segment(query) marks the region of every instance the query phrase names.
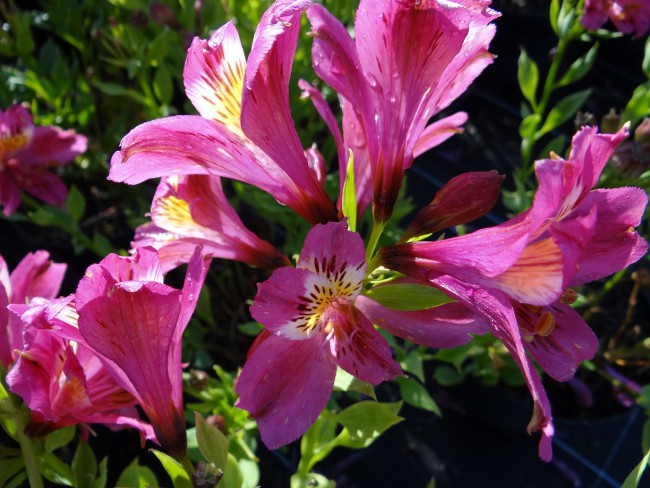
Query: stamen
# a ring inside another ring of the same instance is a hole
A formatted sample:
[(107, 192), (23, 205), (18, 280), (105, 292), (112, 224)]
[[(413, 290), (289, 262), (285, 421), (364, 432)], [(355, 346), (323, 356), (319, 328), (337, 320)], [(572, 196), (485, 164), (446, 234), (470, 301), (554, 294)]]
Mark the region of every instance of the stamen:
[(545, 337), (551, 334), (554, 329), (556, 324), (555, 319), (552, 313), (548, 311), (541, 315), (539, 319), (536, 323), (534, 328), (536, 333), (540, 336)]

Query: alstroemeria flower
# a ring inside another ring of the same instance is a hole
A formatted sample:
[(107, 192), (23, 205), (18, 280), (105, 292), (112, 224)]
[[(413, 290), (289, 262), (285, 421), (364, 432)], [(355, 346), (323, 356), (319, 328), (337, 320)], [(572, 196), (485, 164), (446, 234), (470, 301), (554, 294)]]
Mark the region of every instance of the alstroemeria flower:
[(103, 366), (91, 349), (81, 342), (70, 339), (70, 335), (78, 337), (77, 318), (73, 296), (50, 301), (38, 298), (33, 300), (27, 305), (10, 305), (11, 309), (22, 318), (18, 320), (23, 326), (23, 343), (18, 353), (18, 358), (7, 376), (7, 383), (12, 391), (21, 397), (32, 412), (32, 418), (26, 430), (30, 435), (43, 435), (60, 428), (80, 423), (100, 423), (113, 428), (130, 427), (138, 429), (148, 438), (153, 438), (153, 432), (150, 425), (139, 420), (135, 398), (121, 387)]
[(67, 164), (87, 149), (87, 139), (71, 130), (63, 130), (54, 126), (35, 127), (31, 115), (27, 109), (20, 105), (12, 105), (5, 111), (0, 110), (0, 203), (4, 208), (4, 215), (12, 215), (20, 204), (20, 189), (51, 205), (62, 205), (67, 197), (67, 188), (59, 177), (48, 171), (49, 167)]
[(122, 387), (134, 396), (152, 424), (157, 442), (175, 456), (185, 456), (186, 440), (182, 393), (181, 337), (195, 307), (208, 268), (198, 248), (189, 263), (183, 290), (178, 290), (164, 284), (162, 269), (155, 250), (141, 247), (132, 257), (123, 257), (111, 254), (98, 264), (90, 266), (77, 288), (76, 297), (79, 331), (84, 340), (96, 352), (104, 366)]
[(595, 30), (601, 27), (609, 18), (618, 30), (625, 34), (630, 34), (634, 33), (637, 38), (642, 36), (647, 32), (650, 27), (650, 3), (646, 0), (586, 0), (584, 9), (584, 13), (581, 19), (581, 23), (585, 29), (591, 30)]
[(138, 227), (135, 234), (134, 248), (149, 246), (156, 248), (164, 272), (188, 262), (197, 246), (203, 246), (203, 255), (208, 256), (241, 261), (261, 268), (274, 268), (290, 264), (286, 257), (266, 241), (262, 240), (246, 228), (224, 195), (219, 177), (200, 175), (167, 177), (162, 179), (155, 194), (151, 209), (151, 222)]
[(392, 333), (416, 342), (434, 347), (450, 347), (468, 342), (472, 333), (482, 333), (486, 326), (462, 305), (453, 303), (430, 309), (412, 312), (390, 310), (367, 297), (360, 296), (366, 273), (365, 249), (360, 234), (348, 231), (345, 221), (315, 226), (307, 236), (296, 268), (286, 267), (275, 270), (270, 278), (259, 286), (250, 314), (266, 328), (255, 344), (237, 382), (236, 389), (240, 397), (236, 404), (256, 418), (262, 439), (268, 447), (273, 449), (293, 441), (303, 434), (323, 410), (330, 396), (338, 366), (361, 380), (374, 384), (393, 378), (402, 372), (399, 365), (393, 360), (388, 342), (373, 328), (373, 320)]
[(173, 175), (206, 174), (236, 179), (258, 187), (270, 193), (277, 201), (290, 207), (311, 223), (337, 219), (336, 209), (310, 166), (295, 129), (289, 107), (289, 79), (299, 31), (301, 12), (311, 4), (306, 0), (282, 0), (274, 3), (264, 14), (257, 29), (249, 57), (246, 61), (236, 28), (231, 22), (218, 29), (208, 41), (195, 38), (189, 49), (184, 71), (186, 93), (201, 116), (176, 116), (145, 123), (132, 130), (121, 142), (121, 150), (112, 156), (109, 180), (135, 184), (151, 178)]
[(49, 258), (49, 253), (45, 251), (39, 251), (27, 254), (10, 274), (7, 265), (0, 255), (0, 360), (6, 369), (16, 358), (15, 351), (23, 348), (23, 325), (14, 315), (8, 312), (7, 305), (14, 304), (25, 304), (30, 302), (32, 298), (39, 297), (46, 299), (52, 299), (57, 296), (67, 267), (66, 264), (53, 263)]
[(647, 244), (634, 229), (640, 222), (647, 200), (645, 192), (638, 188), (625, 188), (592, 190), (615, 147), (627, 134), (625, 127), (615, 135), (597, 134), (596, 128), (584, 128), (574, 136), (568, 162), (558, 158), (536, 162), (539, 189), (530, 210), (501, 225), (451, 239), (394, 246), (382, 251), (383, 261), (389, 267), (428, 282), (442, 289), (490, 321), (494, 335), (502, 339), (522, 369), (535, 400), (535, 411), (528, 430), (544, 430), (539, 453), (544, 460), (551, 457), (550, 437), (553, 432), (550, 409), (545, 393), (525, 351), (529, 352), (552, 377), (560, 381), (570, 380), (581, 361), (592, 357), (598, 346), (597, 339), (578, 314), (570, 309), (571, 293), (567, 288), (605, 277), (638, 260), (647, 251)]
[(356, 16), (354, 41), (343, 26), (321, 5), (313, 5), (307, 12), (314, 37), (312, 58), (316, 73), (337, 92), (342, 101), (344, 150), (339, 152), (341, 175), (346, 175), (348, 148), (354, 153), (355, 179), (360, 212), (364, 210), (372, 198), (375, 221), (384, 222), (389, 218), (402, 183), (404, 173), (415, 157), (459, 131), (458, 126), (466, 121), (466, 114), (458, 113), (427, 126), (429, 119), (439, 113), (458, 97), (494, 58), (486, 49), (495, 32), (494, 25), (489, 23), (499, 15), (489, 8), (489, 0), (423, 1), (362, 0)]

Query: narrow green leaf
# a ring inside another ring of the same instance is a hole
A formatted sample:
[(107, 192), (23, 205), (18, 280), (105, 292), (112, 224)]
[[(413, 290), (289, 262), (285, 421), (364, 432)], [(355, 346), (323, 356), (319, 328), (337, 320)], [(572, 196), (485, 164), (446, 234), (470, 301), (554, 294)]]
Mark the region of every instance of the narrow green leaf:
[(198, 446), (201, 453), (207, 461), (213, 464), (218, 468), (225, 472), (228, 459), (228, 448), (229, 442), (227, 437), (215, 426), (207, 423), (200, 413), (195, 412), (196, 434)]
[(536, 99), (536, 94), (539, 81), (539, 70), (534, 60), (528, 56), (525, 49), (521, 48), (521, 52), (518, 61), (518, 71), (517, 73), (519, 85), (523, 95), (529, 101), (534, 108), (537, 104)]
[(158, 99), (162, 104), (167, 105), (171, 102), (173, 95), (173, 82), (171, 74), (165, 64), (160, 64), (156, 70), (153, 81), (153, 85), (154, 93)]
[(398, 283), (400, 284), (378, 286), (371, 289), (364, 293), (368, 297), (391, 309), (403, 311), (408, 311), (421, 310), (439, 306), (446, 303), (454, 302), (454, 300), (446, 295), (441, 291), (435, 288), (429, 286), (410, 283)]
[(24, 469), (24, 464), (22, 456), (17, 456), (19, 457), (15, 457), (0, 459), (0, 486), (5, 487), (10, 480)]
[(349, 435), (349, 439), (345, 439), (341, 444), (347, 447), (361, 448), (369, 445), (387, 429), (403, 420), (403, 418), (397, 415), (403, 402), (391, 403), (380, 403), (372, 401), (364, 401), (352, 405), (336, 415), (337, 422), (344, 426)]
[(587, 89), (569, 95), (564, 98), (554, 107), (550, 111), (541, 129), (535, 134), (535, 138), (538, 139), (545, 134), (561, 125), (573, 117), (586, 101), (591, 94), (591, 89)]
[(334, 384), (334, 389), (341, 391), (356, 391), (372, 398), (376, 400), (376, 397), (373, 386), (369, 383), (360, 380), (341, 368), (337, 368), (337, 371)]
[(551, 152), (561, 155), (564, 149), (565, 143), (565, 135), (561, 134), (551, 140), (538, 154), (537, 160), (549, 158)]
[(399, 377), (395, 380), (399, 386), (401, 395), (405, 402), (413, 406), (432, 412), (438, 416), (442, 416), (441, 410), (422, 384), (414, 378)]
[(259, 486), (260, 472), (258, 463), (253, 460), (244, 458), (238, 460), (239, 469), (242, 475), (243, 481), (242, 488), (254, 488)]
[(55, 431), (48, 435), (45, 439), (44, 447), (47, 452), (51, 452), (66, 445), (71, 442), (74, 437), (76, 430), (76, 426), (69, 426)]
[(342, 206), (343, 215), (348, 218), (348, 226), (352, 232), (356, 232), (357, 216), (357, 205), (356, 190), (354, 172), (354, 159), (352, 150), (350, 150), (348, 162), (346, 170), (346, 176), (343, 187)]
[(552, 29), (557, 36), (559, 34), (558, 27), (558, 18), (560, 10), (560, 0), (552, 0), (550, 4), (550, 10), (549, 14), (550, 22)]
[(78, 222), (83, 216), (85, 212), (86, 203), (83, 195), (75, 185), (72, 185), (69, 191), (68, 196), (66, 202), (66, 207), (68, 211), (74, 222)]
[(302, 437), (300, 446), (301, 458), (298, 467), (298, 472), (303, 473), (311, 471), (315, 464), (326, 458), (333, 449), (337, 446), (336, 442), (333, 442), (336, 437), (337, 420), (334, 414), (328, 410), (324, 410), (317, 419)]
[(99, 463), (99, 475), (93, 484), (93, 488), (105, 488), (107, 481), (107, 464), (108, 458), (106, 457)]
[(38, 456), (39, 472), (50, 481), (67, 486), (74, 486), (74, 480), (71, 468), (60, 459), (53, 452), (45, 452)]
[(589, 51), (579, 58), (570, 66), (565, 74), (557, 83), (556, 87), (562, 87), (580, 80), (591, 70), (596, 59), (598, 50), (598, 43), (595, 43), (589, 50)]
[(525, 117), (520, 124), (519, 129), (520, 136), (524, 139), (532, 138), (537, 130), (541, 121), (541, 115), (534, 113)]
[(620, 120), (621, 125), (629, 120), (632, 126), (634, 126), (644, 117), (648, 116), (650, 112), (650, 82), (646, 82), (635, 89), (631, 98), (621, 115)]
[(151, 449), (151, 451), (158, 459), (171, 479), (175, 488), (194, 488), (188, 474), (182, 466), (181, 464), (171, 457), (161, 451)]
[(30, 19), (28, 14), (26, 13), (21, 14), (17, 12), (14, 27), (16, 31), (16, 49), (20, 57), (28, 57), (30, 53), (34, 50), (35, 44), (31, 32)]
[(628, 476), (624, 482), (621, 488), (637, 488), (644, 472), (650, 460), (650, 451), (648, 451), (642, 460), (634, 469)]
[(75, 488), (93, 488), (98, 469), (97, 461), (93, 451), (87, 443), (80, 440), (73, 458), (71, 466), (73, 475)]

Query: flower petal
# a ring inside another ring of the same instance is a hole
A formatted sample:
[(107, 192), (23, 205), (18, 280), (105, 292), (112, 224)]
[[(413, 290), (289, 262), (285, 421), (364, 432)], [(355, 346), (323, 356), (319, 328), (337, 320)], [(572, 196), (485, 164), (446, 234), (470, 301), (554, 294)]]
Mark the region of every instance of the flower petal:
[(240, 122), (242, 93), (244, 84), (244, 74), (246, 66), (246, 61), (237, 30), (232, 21), (227, 23), (212, 34), (209, 40), (194, 39), (188, 51), (183, 74), (186, 94), (202, 117), (216, 121), (233, 132), (241, 132)]
[(336, 367), (324, 341), (323, 335), (318, 335), (307, 340), (297, 341), (270, 334), (266, 339), (260, 342), (248, 359), (236, 383), (236, 390), (240, 397), (235, 405), (249, 412), (256, 419), (262, 439), (269, 449), (276, 449), (295, 440), (304, 434), (325, 407), (332, 391), (336, 371)]
[(422, 132), (419, 137), (413, 151), (414, 158), (437, 146), (452, 136), (462, 132), (463, 130), (460, 126), (466, 123), (468, 116), (466, 112), (458, 112), (450, 116), (441, 119), (428, 125)]
[(71, 162), (77, 156), (85, 152), (87, 148), (88, 142), (86, 137), (76, 133), (72, 130), (64, 130), (54, 126), (42, 126), (40, 127), (35, 127), (32, 137), (28, 145), (13, 155), (14, 158), (20, 161), (21, 166), (49, 166), (53, 164), (60, 165)]
[(483, 334), (488, 332), (488, 323), (460, 303), (451, 303), (420, 311), (399, 311), (387, 308), (364, 296), (359, 296), (355, 303), (358, 309), (376, 325), (390, 333), (407, 340), (433, 348), (450, 348), (460, 346), (472, 340), (472, 334)]

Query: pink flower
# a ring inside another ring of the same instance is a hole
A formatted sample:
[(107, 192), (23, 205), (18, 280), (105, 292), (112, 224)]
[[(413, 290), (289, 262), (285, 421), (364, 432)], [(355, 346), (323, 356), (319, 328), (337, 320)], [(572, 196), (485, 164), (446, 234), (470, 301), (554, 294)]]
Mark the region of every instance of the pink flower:
[(87, 138), (70, 130), (65, 131), (55, 126), (35, 127), (31, 116), (27, 109), (20, 105), (12, 105), (5, 111), (0, 110), (0, 204), (4, 206), (4, 215), (12, 215), (20, 204), (20, 189), (51, 205), (59, 205), (65, 202), (67, 195), (67, 188), (59, 177), (47, 171), (48, 167), (66, 164), (87, 149)]
[(647, 200), (645, 192), (638, 188), (592, 189), (616, 146), (627, 134), (625, 127), (615, 135), (597, 134), (595, 128), (584, 128), (574, 136), (569, 161), (556, 158), (537, 162), (536, 169), (539, 185), (532, 209), (500, 225), (460, 237), (433, 242), (422, 242), (391, 247), (382, 251), (383, 261), (390, 268), (414, 276), (442, 289), (489, 321), (494, 335), (503, 340), (524, 373), (535, 402), (534, 413), (528, 430), (544, 430), (539, 453), (544, 460), (550, 459), (553, 428), (548, 399), (527, 355), (527, 350), (550, 376), (559, 381), (570, 380), (581, 361), (592, 357), (599, 343), (589, 327), (568, 305), (573, 299), (567, 288), (605, 277), (637, 261), (647, 251), (647, 244), (634, 229), (640, 222)]
[(338, 366), (360, 379), (375, 384), (393, 378), (401, 373), (400, 367), (392, 358), (389, 345), (371, 324), (375, 321), (390, 332), (416, 342), (437, 347), (452, 347), (469, 341), (471, 333), (483, 332), (486, 326), (464, 307), (455, 303), (416, 312), (400, 312), (388, 309), (367, 297), (360, 296), (366, 273), (364, 244), (359, 234), (348, 231), (345, 221), (315, 226), (307, 236), (296, 268), (285, 267), (275, 270), (270, 278), (259, 286), (257, 295), (251, 309), (252, 316), (266, 328), (252, 348), (235, 387), (240, 397), (236, 404), (256, 418), (262, 439), (268, 447), (273, 449), (293, 441), (303, 434), (323, 410), (330, 396)]
[(134, 248), (149, 246), (156, 248), (164, 272), (188, 262), (197, 246), (202, 246), (205, 256), (237, 260), (263, 268), (272, 268), (290, 264), (286, 257), (279, 252), (269, 243), (259, 238), (245, 227), (223, 193), (220, 177), (199, 175), (164, 177), (158, 186), (151, 209), (151, 223), (144, 224), (136, 229)]
[(185, 456), (186, 440), (182, 393), (181, 337), (193, 311), (208, 267), (198, 248), (190, 261), (183, 289), (178, 290), (163, 284), (161, 263), (152, 248), (140, 248), (133, 257), (122, 257), (111, 254), (98, 264), (90, 266), (78, 286), (76, 296), (79, 330), (86, 344), (93, 348), (104, 366), (121, 386), (135, 397), (151, 423), (158, 443), (176, 457)]
[(109, 179), (134, 184), (150, 178), (173, 175), (206, 174), (236, 179), (258, 187), (270, 193), (277, 201), (290, 207), (311, 223), (333, 220), (337, 217), (336, 211), (303, 150), (292, 120), (288, 101), (290, 72), (299, 33), (301, 12), (311, 3), (305, 0), (284, 0), (275, 2), (263, 16), (257, 29), (250, 55), (246, 62), (237, 31), (232, 22), (223, 26), (207, 40), (195, 38), (188, 52), (184, 73), (186, 93), (201, 116), (176, 116), (145, 123), (131, 131), (121, 142), (121, 150), (112, 156)]
[[(355, 181), (360, 212), (373, 200), (373, 214), (376, 221), (383, 222), (389, 218), (405, 172), (415, 157), (460, 131), (459, 126), (465, 122), (467, 114), (459, 113), (426, 126), (430, 118), (450, 105), (494, 58), (486, 49), (495, 32), (494, 25), (489, 23), (499, 15), (488, 7), (490, 0), (433, 1), (401, 2), (389, 0), (362, 0), (357, 12), (354, 41), (347, 31), (324, 7), (315, 4), (307, 12), (314, 37), (312, 57), (316, 73), (337, 92), (342, 101), (343, 119), (343, 143), (337, 129), (328, 123), (339, 143), (339, 159), (341, 174), (345, 176), (349, 149), (354, 153)], [(325, 108), (308, 86), (302, 86), (315, 101), (321, 113), (326, 113)]]
[(4, 260), (0, 256), (0, 360), (6, 369), (16, 358), (15, 351), (23, 348), (23, 327), (20, 321), (7, 311), (7, 305), (14, 304), (26, 304), (36, 297), (47, 299), (52, 299), (58, 294), (67, 265), (55, 263), (49, 260), (49, 254), (45, 251), (36, 251), (38, 252), (26, 254), (10, 275)]
[(591, 30), (595, 30), (601, 27), (609, 18), (618, 30), (625, 34), (630, 34), (634, 33), (637, 38), (642, 36), (647, 32), (650, 27), (650, 3), (646, 0), (586, 0), (583, 17), (581, 18), (581, 22), (585, 29)]
[(153, 438), (151, 426), (139, 420), (135, 398), (121, 387), (103, 366), (98, 357), (81, 340), (77, 328), (77, 315), (74, 304), (74, 296), (55, 300), (33, 299), (29, 305), (11, 305), (11, 309), (21, 317), (23, 328), (23, 343), (18, 353), (18, 358), (7, 376), (7, 383), (12, 391), (20, 396), (32, 412), (32, 418), (26, 429), (30, 435), (43, 435), (60, 428), (79, 423), (100, 423), (114, 428), (133, 427), (139, 430), (147, 437)]

